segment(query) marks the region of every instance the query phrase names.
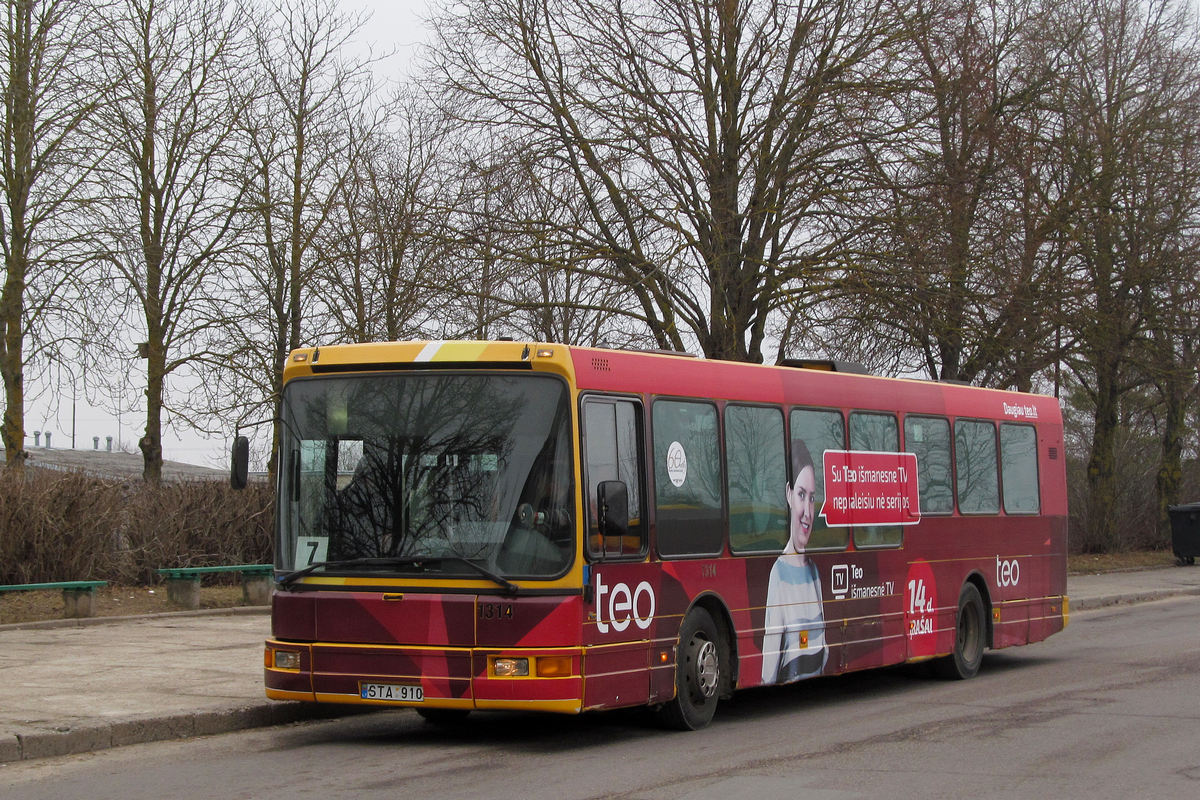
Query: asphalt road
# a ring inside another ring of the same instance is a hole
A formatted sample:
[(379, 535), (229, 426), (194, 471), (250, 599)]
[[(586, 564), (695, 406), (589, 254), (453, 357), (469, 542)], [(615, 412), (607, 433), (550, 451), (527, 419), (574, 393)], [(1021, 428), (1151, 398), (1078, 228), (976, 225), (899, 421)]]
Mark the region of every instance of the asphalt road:
[(1196, 597), (1075, 614), (1068, 630), (1044, 643), (987, 654), (980, 677), (968, 682), (941, 682), (910, 666), (743, 693), (720, 710), (712, 727), (692, 734), (655, 730), (639, 712), (576, 716), (474, 715), (460, 727), (438, 729), (403, 711), (179, 741), (131, 746), (87, 755), (11, 763), (0, 768), (0, 796), (7, 800), (71, 797), (149, 799), (214, 795), (224, 798), (519, 798), (557, 800), (576, 798), (789, 798), (1049, 798), (1200, 797), (1200, 630)]

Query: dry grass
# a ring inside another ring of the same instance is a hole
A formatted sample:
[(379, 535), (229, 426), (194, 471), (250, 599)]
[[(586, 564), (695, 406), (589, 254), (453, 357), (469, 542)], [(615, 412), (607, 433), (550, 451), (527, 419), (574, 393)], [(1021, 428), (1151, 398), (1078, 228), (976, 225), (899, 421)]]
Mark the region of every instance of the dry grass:
[[(125, 616), (158, 613), (181, 610), (168, 602), (166, 586), (108, 586), (97, 589), (95, 604), (95, 616)], [(8, 624), (59, 619), (63, 618), (64, 604), (61, 590), (48, 591), (12, 592), (0, 593), (0, 624)], [(200, 605), (202, 609), (230, 608), (244, 605), (241, 585), (225, 586), (202, 586)]]
[(1133, 551), (1122, 553), (1084, 554), (1071, 555), (1068, 559), (1068, 574), (1086, 574), (1147, 569), (1174, 566), (1176, 563), (1174, 555), (1169, 551), (1163, 550), (1153, 551)]

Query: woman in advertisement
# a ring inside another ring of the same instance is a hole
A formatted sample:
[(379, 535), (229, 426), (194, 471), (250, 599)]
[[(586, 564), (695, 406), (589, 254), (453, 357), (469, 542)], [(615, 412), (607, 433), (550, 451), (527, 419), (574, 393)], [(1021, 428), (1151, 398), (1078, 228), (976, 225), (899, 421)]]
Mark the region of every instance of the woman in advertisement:
[(805, 554), (815, 517), (816, 470), (811, 454), (802, 440), (793, 439), (791, 449), (792, 485), (784, 487), (789, 511), (789, 541), (772, 567), (767, 590), (765, 628), (763, 646), (762, 680), (764, 684), (785, 683), (820, 674), (828, 658), (824, 629), (821, 582), (816, 566)]

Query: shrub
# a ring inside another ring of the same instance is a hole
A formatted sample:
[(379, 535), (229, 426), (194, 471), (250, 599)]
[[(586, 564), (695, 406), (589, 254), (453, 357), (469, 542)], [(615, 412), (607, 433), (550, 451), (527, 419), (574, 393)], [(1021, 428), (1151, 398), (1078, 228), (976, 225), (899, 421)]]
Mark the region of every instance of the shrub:
[(62, 473), (31, 469), (20, 479), (0, 469), (0, 583), (21, 583), (98, 578), (118, 583), (155, 583), (155, 569), (178, 566), (207, 566), (270, 562), (273, 526), (272, 491), (267, 485), (256, 485), (237, 493), (222, 482), (190, 482), (166, 484), (158, 488), (101, 479), (77, 473)]
[(1127, 429), (1122, 429), (1118, 437), (1117, 470), (1117, 494), (1114, 511), (1117, 516), (1115, 541), (1102, 540), (1093, 534), (1094, 526), (1089, 524), (1092, 513), (1088, 483), (1086, 458), (1080, 455), (1069, 455), (1067, 465), (1069, 522), (1069, 550), (1074, 553), (1097, 553), (1164, 548), (1170, 543), (1158, 532), (1157, 521), (1158, 510), (1155, 478), (1159, 455), (1157, 442), (1149, 437), (1131, 435)]

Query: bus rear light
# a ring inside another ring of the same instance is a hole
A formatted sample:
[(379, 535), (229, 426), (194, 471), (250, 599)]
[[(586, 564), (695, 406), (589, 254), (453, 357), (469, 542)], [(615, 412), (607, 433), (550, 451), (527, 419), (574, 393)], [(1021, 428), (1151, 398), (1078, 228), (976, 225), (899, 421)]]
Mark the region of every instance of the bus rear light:
[(494, 677), (524, 677), (529, 675), (529, 662), (528, 658), (512, 658), (503, 657), (499, 658), (494, 658), (491, 663), (491, 672)]
[(560, 677), (572, 675), (572, 658), (569, 656), (545, 656), (536, 658), (536, 672), (538, 677)]
[(553, 357), (554, 353), (554, 348), (539, 348), (536, 352), (536, 357), (541, 358), (549, 358)]

